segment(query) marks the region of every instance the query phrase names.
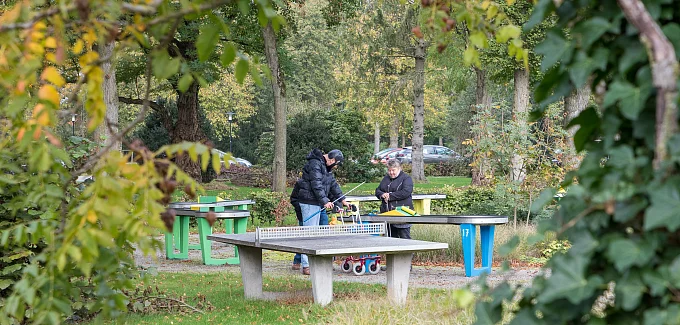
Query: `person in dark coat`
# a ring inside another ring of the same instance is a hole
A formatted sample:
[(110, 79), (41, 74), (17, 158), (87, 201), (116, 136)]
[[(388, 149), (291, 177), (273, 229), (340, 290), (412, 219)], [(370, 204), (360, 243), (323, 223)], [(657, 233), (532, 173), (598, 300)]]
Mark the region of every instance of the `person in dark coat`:
[[(302, 212), (299, 203), (298, 198), (300, 186), (299, 187), (299, 182), (296, 182), (292, 192), (290, 196), (290, 202), (294, 209), (299, 226), (302, 226), (303, 224)], [(329, 223), (328, 214), (324, 208), (320, 213), (319, 225), (328, 225)], [(294, 257), (292, 268), (294, 270), (300, 270), (301, 258), (301, 254), (296, 253)]]
[[(401, 165), (397, 159), (390, 159), (387, 164), (388, 169), (388, 173), (382, 180), (375, 192), (376, 197), (381, 200), (380, 213), (393, 210), (400, 206), (406, 206), (413, 209), (412, 195), (413, 189), (413, 182), (411, 177), (402, 170)], [(411, 239), (410, 232), (411, 224), (389, 224), (389, 233), (391, 237)]]
[[(302, 177), (298, 181), (299, 189), (297, 193), (297, 203), (299, 204), (303, 222), (303, 226), (314, 226), (320, 224), (320, 213), (326, 209), (333, 209), (333, 201), (337, 200), (341, 201), (342, 205), (349, 206), (332, 172), (335, 167), (341, 165), (344, 160), (344, 155), (340, 150), (334, 149), (325, 154), (319, 149), (314, 148), (306, 157), (307, 162), (303, 168)], [(302, 273), (306, 275), (310, 274), (308, 257), (304, 253), (301, 257), (301, 263)]]

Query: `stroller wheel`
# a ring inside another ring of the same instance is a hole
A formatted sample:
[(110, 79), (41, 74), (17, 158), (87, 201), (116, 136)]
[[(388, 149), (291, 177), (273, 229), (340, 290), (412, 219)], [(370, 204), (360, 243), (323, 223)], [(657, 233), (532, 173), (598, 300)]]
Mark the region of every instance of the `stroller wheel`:
[(376, 260), (373, 264), (372, 262), (368, 269), (370, 274), (377, 274), (380, 270), (380, 263), (377, 261)]
[(347, 272), (351, 272), (353, 267), (353, 266), (350, 260), (348, 259), (346, 259), (343, 263), (341, 267), (342, 271)]
[(353, 269), (353, 273), (356, 275), (363, 275), (365, 272), (365, 265), (364, 265), (359, 262), (357, 262), (356, 264), (355, 262)]

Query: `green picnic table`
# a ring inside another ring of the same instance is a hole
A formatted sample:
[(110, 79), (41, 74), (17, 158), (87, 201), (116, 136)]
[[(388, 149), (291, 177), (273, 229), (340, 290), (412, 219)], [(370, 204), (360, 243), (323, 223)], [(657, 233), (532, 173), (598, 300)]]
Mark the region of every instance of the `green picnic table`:
[[(173, 227), (173, 231), (165, 234), (166, 259), (188, 259), (188, 249), (197, 249), (201, 250), (203, 264), (208, 265), (239, 264), (238, 248), (235, 248), (235, 257), (225, 259), (213, 258), (211, 254), (211, 241), (206, 238), (212, 234), (212, 228), (206, 219), (207, 212), (215, 212), (216, 218), (225, 222), (225, 234), (240, 234), (246, 232), (247, 220), (250, 215), (247, 207), (254, 204), (254, 200), (241, 200), (227, 201), (215, 196), (200, 196), (198, 202), (178, 202), (169, 204), (168, 208), (176, 209), (176, 218)], [(189, 245), (189, 218), (196, 218), (199, 232), (199, 245)]]

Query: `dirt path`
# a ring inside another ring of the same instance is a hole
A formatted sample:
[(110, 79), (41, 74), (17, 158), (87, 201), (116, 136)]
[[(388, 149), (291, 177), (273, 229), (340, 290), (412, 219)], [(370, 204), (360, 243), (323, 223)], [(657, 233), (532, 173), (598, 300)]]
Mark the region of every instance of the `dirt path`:
[[(135, 252), (135, 258), (137, 265), (151, 271), (166, 272), (227, 272), (240, 273), (240, 268), (236, 265), (208, 266), (202, 264), (200, 250), (189, 250), (189, 260), (166, 260), (164, 252), (158, 252), (155, 260), (151, 257), (142, 255), (139, 251)], [(435, 288), (460, 288), (476, 281), (477, 277), (470, 278), (464, 277), (464, 269), (460, 266), (421, 266), (415, 265), (411, 271), (409, 283), (410, 287)], [(263, 254), (263, 274), (270, 277), (283, 276), (296, 276), (302, 278), (309, 278), (290, 268), (293, 254), (265, 250)], [(487, 278), (489, 284), (494, 285), (506, 278), (511, 282), (519, 284), (526, 284), (540, 272), (538, 268), (524, 268), (513, 270), (505, 275), (496, 268)], [(352, 273), (345, 273), (341, 271), (340, 266), (336, 263), (334, 267), (334, 281), (339, 281), (386, 284), (386, 273), (382, 271), (375, 275), (356, 276)], [(234, 256), (234, 247), (219, 243), (212, 243), (212, 257), (224, 258)], [(190, 238), (190, 244), (198, 243), (198, 236), (193, 234)]]

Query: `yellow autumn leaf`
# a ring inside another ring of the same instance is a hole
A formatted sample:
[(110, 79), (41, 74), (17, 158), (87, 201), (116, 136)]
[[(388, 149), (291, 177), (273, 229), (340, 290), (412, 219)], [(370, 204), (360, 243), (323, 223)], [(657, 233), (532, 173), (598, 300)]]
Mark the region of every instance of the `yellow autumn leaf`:
[(43, 104), (37, 104), (34, 108), (33, 113), (33, 117), (38, 121), (36, 122), (40, 125), (45, 126), (51, 125), (51, 120), (49, 112)]
[(87, 221), (94, 224), (97, 220), (97, 216), (94, 210), (91, 210), (87, 212), (87, 216), (86, 217)]
[(54, 53), (49, 52), (45, 54), (45, 59), (49, 62), (57, 64), (56, 55)]
[(97, 37), (94, 31), (93, 30), (89, 30), (84, 36), (83, 34), (83, 39), (86, 43), (89, 46), (96, 42), (97, 38)]
[(482, 2), (481, 7), (483, 10), (487, 10), (487, 9), (491, 3), (491, 1), (487, 0), (486, 0)]
[(53, 104), (58, 107), (59, 106), (60, 98), (59, 94), (53, 85), (43, 85), (40, 89), (38, 94), (40, 99), (47, 101)]
[(57, 47), (57, 43), (55, 38), (53, 37), (48, 37), (45, 41), (45, 42), (44, 46), (47, 48), (51, 48), (53, 49)]
[(65, 83), (65, 81), (56, 68), (51, 66), (48, 66), (43, 72), (40, 79), (48, 81), (52, 83), (56, 86), (58, 87), (62, 87)]
[(36, 54), (41, 55), (44, 53), (44, 49), (43, 46), (38, 43), (34, 42), (29, 42), (27, 46), (31, 52)]
[(80, 39), (78, 39), (74, 44), (72, 48), (72, 52), (75, 54), (79, 54), (83, 51), (84, 47), (84, 44), (82, 40)]
[(511, 6), (515, 3), (515, 0), (507, 0), (507, 4)]

